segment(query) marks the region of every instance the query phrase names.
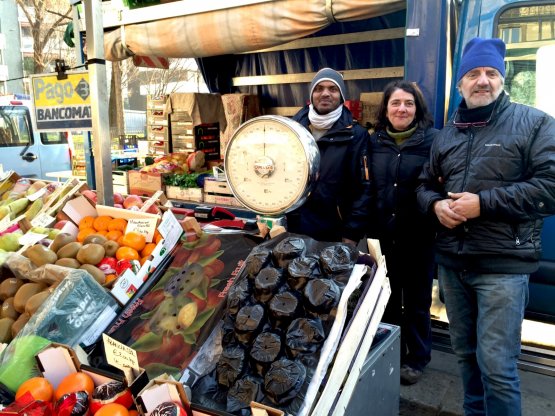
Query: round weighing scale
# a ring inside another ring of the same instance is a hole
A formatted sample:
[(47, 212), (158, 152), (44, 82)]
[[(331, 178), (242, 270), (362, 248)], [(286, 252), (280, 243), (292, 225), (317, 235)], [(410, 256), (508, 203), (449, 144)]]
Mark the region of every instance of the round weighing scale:
[(232, 192), (239, 202), (250, 210), (262, 215), (273, 216), (280, 215), (293, 210), (302, 205), (310, 193), (317, 178), (320, 161), (319, 149), (311, 133), (300, 124), (286, 117), (268, 115), (254, 118), (241, 125), (232, 136), (227, 146), (225, 156), (225, 175)]

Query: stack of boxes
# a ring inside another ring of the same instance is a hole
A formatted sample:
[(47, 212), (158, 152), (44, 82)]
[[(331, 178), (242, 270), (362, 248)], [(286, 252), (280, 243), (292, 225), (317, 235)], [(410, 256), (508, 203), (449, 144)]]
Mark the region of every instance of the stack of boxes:
[(152, 156), (157, 156), (167, 154), (172, 152), (172, 145), (170, 141), (168, 122), (168, 118), (165, 112), (165, 105), (169, 95), (157, 96), (148, 95), (147, 98), (147, 132), (148, 154)]

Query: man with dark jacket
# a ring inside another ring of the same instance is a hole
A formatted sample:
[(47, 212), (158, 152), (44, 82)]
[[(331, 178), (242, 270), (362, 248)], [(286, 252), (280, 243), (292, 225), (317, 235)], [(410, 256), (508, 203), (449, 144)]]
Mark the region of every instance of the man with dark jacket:
[(466, 45), (457, 75), (458, 87), (463, 99), (453, 118), (437, 136), (431, 149), (430, 162), (421, 175), (423, 183), (417, 191), (421, 210), (436, 216), (441, 225), (435, 243), (439, 282), (447, 309), (452, 347), (458, 356), (463, 380), (465, 415), (521, 415), (521, 400), (517, 361), (520, 352), (521, 328), (528, 295), (528, 276), (537, 269), (541, 249), (540, 236), (544, 217), (555, 213), (555, 119), (536, 109), (510, 102), (508, 95), (503, 92), (505, 44), (499, 39), (474, 38)]
[(345, 87), (342, 75), (330, 68), (324, 68), (318, 72), (312, 80), (310, 92), (310, 104), (302, 109), (292, 118), (308, 129), (317, 141), (321, 157), (319, 175), (314, 190), (302, 206), (287, 215), (288, 231), (304, 234), (321, 241), (340, 241), (355, 244), (364, 236), (369, 206), (370, 192), (367, 149), (369, 135), (366, 130), (354, 122), (351, 112), (343, 105), (345, 98)]

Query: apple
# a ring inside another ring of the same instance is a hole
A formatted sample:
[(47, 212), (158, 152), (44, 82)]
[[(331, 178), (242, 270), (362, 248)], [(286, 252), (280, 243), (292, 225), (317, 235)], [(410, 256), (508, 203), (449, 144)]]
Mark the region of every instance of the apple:
[(53, 227), (55, 229), (61, 230), (65, 225), (68, 221), (69, 220), (61, 220), (57, 222), (56, 222)]
[(152, 204), (147, 210), (146, 212), (149, 213), (156, 214), (160, 214), (161, 212), (159, 208), (154, 204)]
[(113, 194), (114, 204), (116, 204), (123, 205), (124, 199), (121, 193), (115, 193)]
[(125, 209), (129, 209), (134, 206), (139, 208), (141, 207), (143, 203), (141, 197), (137, 195), (128, 195), (123, 202), (123, 206)]
[(116, 203), (114, 203), (114, 207), (116, 208), (120, 208), (122, 209), (124, 208), (122, 204)]
[(97, 202), (97, 196), (95, 192), (91, 190), (85, 190), (81, 192), (83, 196), (84, 196), (91, 201), (95, 203)]

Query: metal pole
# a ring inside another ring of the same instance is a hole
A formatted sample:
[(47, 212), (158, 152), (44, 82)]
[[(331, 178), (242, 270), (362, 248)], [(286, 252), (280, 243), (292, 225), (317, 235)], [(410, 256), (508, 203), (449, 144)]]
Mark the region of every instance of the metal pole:
[(96, 180), (97, 202), (101, 204), (113, 206), (113, 190), (111, 156), (111, 139), (109, 129), (108, 98), (108, 92), (103, 38), (104, 38), (102, 19), (102, 4), (100, 0), (89, 0), (84, 2), (85, 7), (87, 58), (89, 65), (89, 74), (91, 93), (91, 107), (92, 113), (94, 165)]

